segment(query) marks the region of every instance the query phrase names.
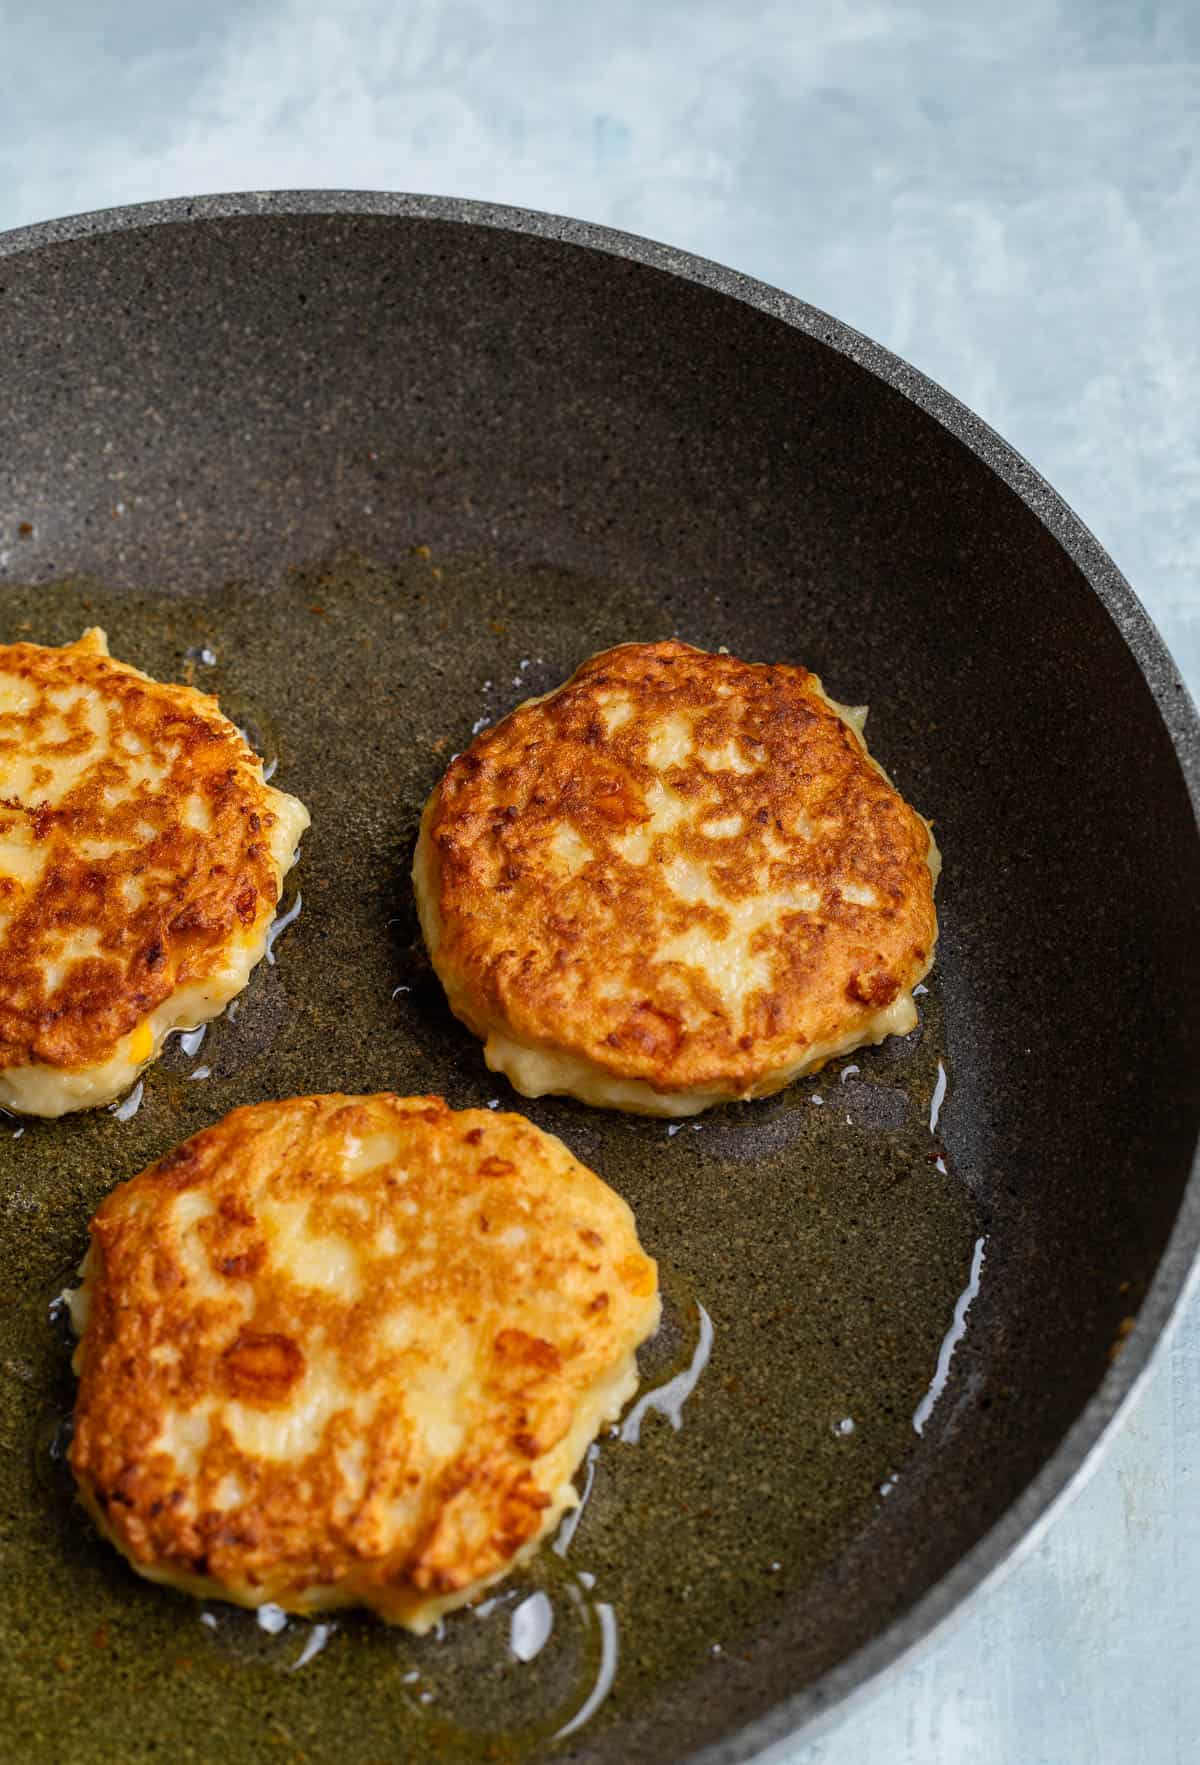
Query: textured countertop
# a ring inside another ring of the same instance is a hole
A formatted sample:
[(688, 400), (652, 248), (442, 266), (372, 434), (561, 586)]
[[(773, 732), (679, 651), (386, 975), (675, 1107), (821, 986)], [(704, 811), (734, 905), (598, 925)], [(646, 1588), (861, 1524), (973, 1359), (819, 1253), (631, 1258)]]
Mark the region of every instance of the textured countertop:
[[(390, 188), (456, 194), (554, 210), (644, 233), (726, 262), (824, 307), (905, 356), (979, 412), (1038, 467), (1099, 535), (1157, 621), (1194, 694), (1200, 694), (1200, 11), (1195, 0), (909, 0), (606, 0), (323, 0), (213, 0), (205, 7), (168, 0), (48, 0), (39, 8), (0, 0), (5, 62), (0, 129), (0, 229), (110, 204), (217, 190), (305, 186)], [(773, 1755), (795, 1765), (1190, 1765), (1200, 1756), (1200, 1305), (1196, 1300), (1091, 1481), (1004, 1580), (884, 1684), (869, 1688), (816, 1739)]]

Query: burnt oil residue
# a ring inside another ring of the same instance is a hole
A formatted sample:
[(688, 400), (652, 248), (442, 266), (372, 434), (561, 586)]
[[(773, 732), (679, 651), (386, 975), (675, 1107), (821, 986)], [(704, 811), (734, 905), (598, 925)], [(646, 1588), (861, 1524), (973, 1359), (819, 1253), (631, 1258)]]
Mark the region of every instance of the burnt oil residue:
[[(667, 1125), (550, 1098), (528, 1104), (485, 1068), (479, 1044), (452, 1018), (421, 947), (408, 872), (422, 805), (444, 766), (480, 726), (569, 675), (586, 654), (615, 642), (678, 635), (709, 648), (739, 640), (712, 607), (697, 622), (635, 587), (417, 551), (387, 566), (353, 555), (287, 575), (270, 591), (244, 582), (204, 597), (123, 593), (86, 581), (4, 591), (0, 639), (61, 643), (100, 623), (118, 658), (215, 693), (313, 817), (280, 917), (298, 907), (238, 1003), (200, 1037), (179, 1037), (145, 1077), (139, 1106), (45, 1122), (0, 1120), (0, 1433), (0, 1516), (14, 1713), (30, 1759), (139, 1757), (142, 1741), (175, 1758), (258, 1758), (267, 1742), (311, 1759), (517, 1758), (557, 1746), (582, 1749), (658, 1687), (735, 1659), (778, 1609), (836, 1566), (916, 1452), (936, 1451), (936, 1406), (922, 1441), (915, 1430), (983, 1234), (977, 1200), (955, 1174), (940, 1135), (954, 1106), (935, 968), (912, 1036), (852, 1055), (774, 1098)], [(61, 1457), (70, 1398), (69, 1349), (49, 1304), (86, 1246), (87, 1219), (110, 1187), (238, 1104), (315, 1090), (441, 1092), (452, 1105), (517, 1108), (562, 1139), (629, 1201), (664, 1280), (665, 1328), (641, 1355), (650, 1400), (588, 1455), (585, 1507), (515, 1580), (425, 1640), (351, 1614), (276, 1625), (139, 1582), (73, 1504)], [(36, 1715), (47, 1675), (56, 1683), (54, 1733)], [(142, 1737), (129, 1744), (132, 1700)]]

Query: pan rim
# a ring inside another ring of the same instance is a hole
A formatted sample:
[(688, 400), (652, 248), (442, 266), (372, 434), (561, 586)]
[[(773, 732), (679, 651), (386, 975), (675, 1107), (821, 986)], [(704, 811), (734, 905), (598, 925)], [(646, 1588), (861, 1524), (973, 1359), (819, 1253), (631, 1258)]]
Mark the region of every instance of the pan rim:
[[(700, 256), (617, 229), (530, 209), (447, 196), (319, 189), (221, 194), (174, 198), (104, 209), (0, 232), (0, 261), (131, 230), (239, 218), (283, 218), (307, 215), (427, 220), (514, 233), (621, 258), (727, 296), (821, 342), (899, 393), (938, 422), (1015, 493), (1075, 564), (1112, 619), (1151, 694), (1172, 744), (1196, 819), (1200, 825), (1200, 717), (1160, 634), (1131, 586), (1084, 522), (1020, 454), (942, 386), (854, 328), (794, 296)], [(1068, 1501), (1079, 1492), (1111, 1446), (1118, 1422), (1143, 1389), (1189, 1298), (1200, 1292), (1200, 1154), (1198, 1147), (1176, 1220), (1133, 1328), (1120, 1354), (1050, 1457), (995, 1524), (926, 1593), (853, 1654), (752, 1721), (691, 1755), (691, 1765), (735, 1765), (786, 1739), (812, 1739), (878, 1681), (965, 1613), (1034, 1549)]]

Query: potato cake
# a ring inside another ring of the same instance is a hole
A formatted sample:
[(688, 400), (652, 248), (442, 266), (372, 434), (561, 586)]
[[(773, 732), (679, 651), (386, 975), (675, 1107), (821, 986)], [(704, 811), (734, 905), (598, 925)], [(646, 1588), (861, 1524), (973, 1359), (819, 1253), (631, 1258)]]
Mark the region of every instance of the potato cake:
[(0, 1107), (44, 1117), (106, 1104), (127, 1089), (174, 1029), (194, 1027), (216, 1015), (242, 989), (263, 953), (283, 881), (310, 818), (300, 801), (264, 783), (262, 763), (211, 697), (185, 686), (159, 683), (109, 655), (104, 632), (94, 629), (61, 650), (28, 643), (0, 644)]
[(311, 1096), (238, 1109), (114, 1191), (96, 1212), (83, 1286), (74, 1297), (80, 1381), (70, 1459), (83, 1500), (99, 1526), (142, 1575), (202, 1595), (302, 1612), (359, 1603), (418, 1633), (513, 1569), (578, 1501), (571, 1479), (590, 1442), (637, 1389), (636, 1348), (658, 1325), (657, 1265), (641, 1250), (630, 1208), (559, 1141), (515, 1114), (450, 1110), (439, 1097)]
[(682, 1117), (724, 1101), (768, 1095), (839, 1054), (915, 1026), (912, 989), (930, 969), (937, 932), (933, 895), (939, 860), (929, 825), (902, 798), (868, 753), (861, 734), (864, 715), (831, 702), (817, 677), (799, 666), (750, 664), (671, 641), (624, 645), (591, 658), (560, 689), (519, 707), (455, 758), (426, 806), (413, 869), (424, 938), (453, 1010), (485, 1043), (486, 1061), (527, 1097), (553, 1092), (636, 1112)]

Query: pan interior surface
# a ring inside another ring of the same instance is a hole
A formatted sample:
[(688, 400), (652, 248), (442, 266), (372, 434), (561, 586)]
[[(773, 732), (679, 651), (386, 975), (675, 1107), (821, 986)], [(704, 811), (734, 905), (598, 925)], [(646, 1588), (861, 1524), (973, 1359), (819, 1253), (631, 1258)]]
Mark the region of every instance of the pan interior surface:
[[(946, 428), (819, 337), (663, 271), (536, 236), (416, 216), (278, 215), (136, 227), (2, 260), (0, 638), (61, 643), (100, 623), (121, 659), (215, 692), (314, 815), (284, 906), (299, 908), (233, 1014), (148, 1074), (137, 1110), (0, 1126), (0, 1395), (4, 1701), (22, 1758), (258, 1758), (265, 1743), (313, 1759), (567, 1756), (606, 1762), (746, 1754), (739, 1730), (809, 1687), (795, 1720), (821, 1706), (823, 1676), (886, 1628), (972, 1548), (1047, 1462), (1094, 1394), (1157, 1269), (1185, 1192), (1197, 1121), (1197, 1010), (1188, 987), (1200, 862), (1184, 780), (1144, 676), (1084, 574), (1027, 506)], [(111, 1186), (228, 1109), (257, 1098), (333, 1089), (443, 1092), (452, 1104), (521, 1107), (625, 1195), (662, 1270), (667, 1322), (641, 1358), (650, 1403), (591, 1456), (583, 1517), (497, 1598), (421, 1640), (351, 1617), (273, 1627), (139, 1583), (82, 1520), (63, 1472), (69, 1353), (55, 1300), (83, 1250), (87, 1218)], [(803, 661), (844, 702), (871, 702), (871, 749), (936, 828), (945, 861), (938, 960), (915, 1035), (848, 1058), (768, 1102), (719, 1110), (681, 1127), (510, 1096), (445, 1006), (420, 948), (407, 871), (424, 796), (475, 727), (564, 678), (591, 650), (671, 634), (753, 659)]]

